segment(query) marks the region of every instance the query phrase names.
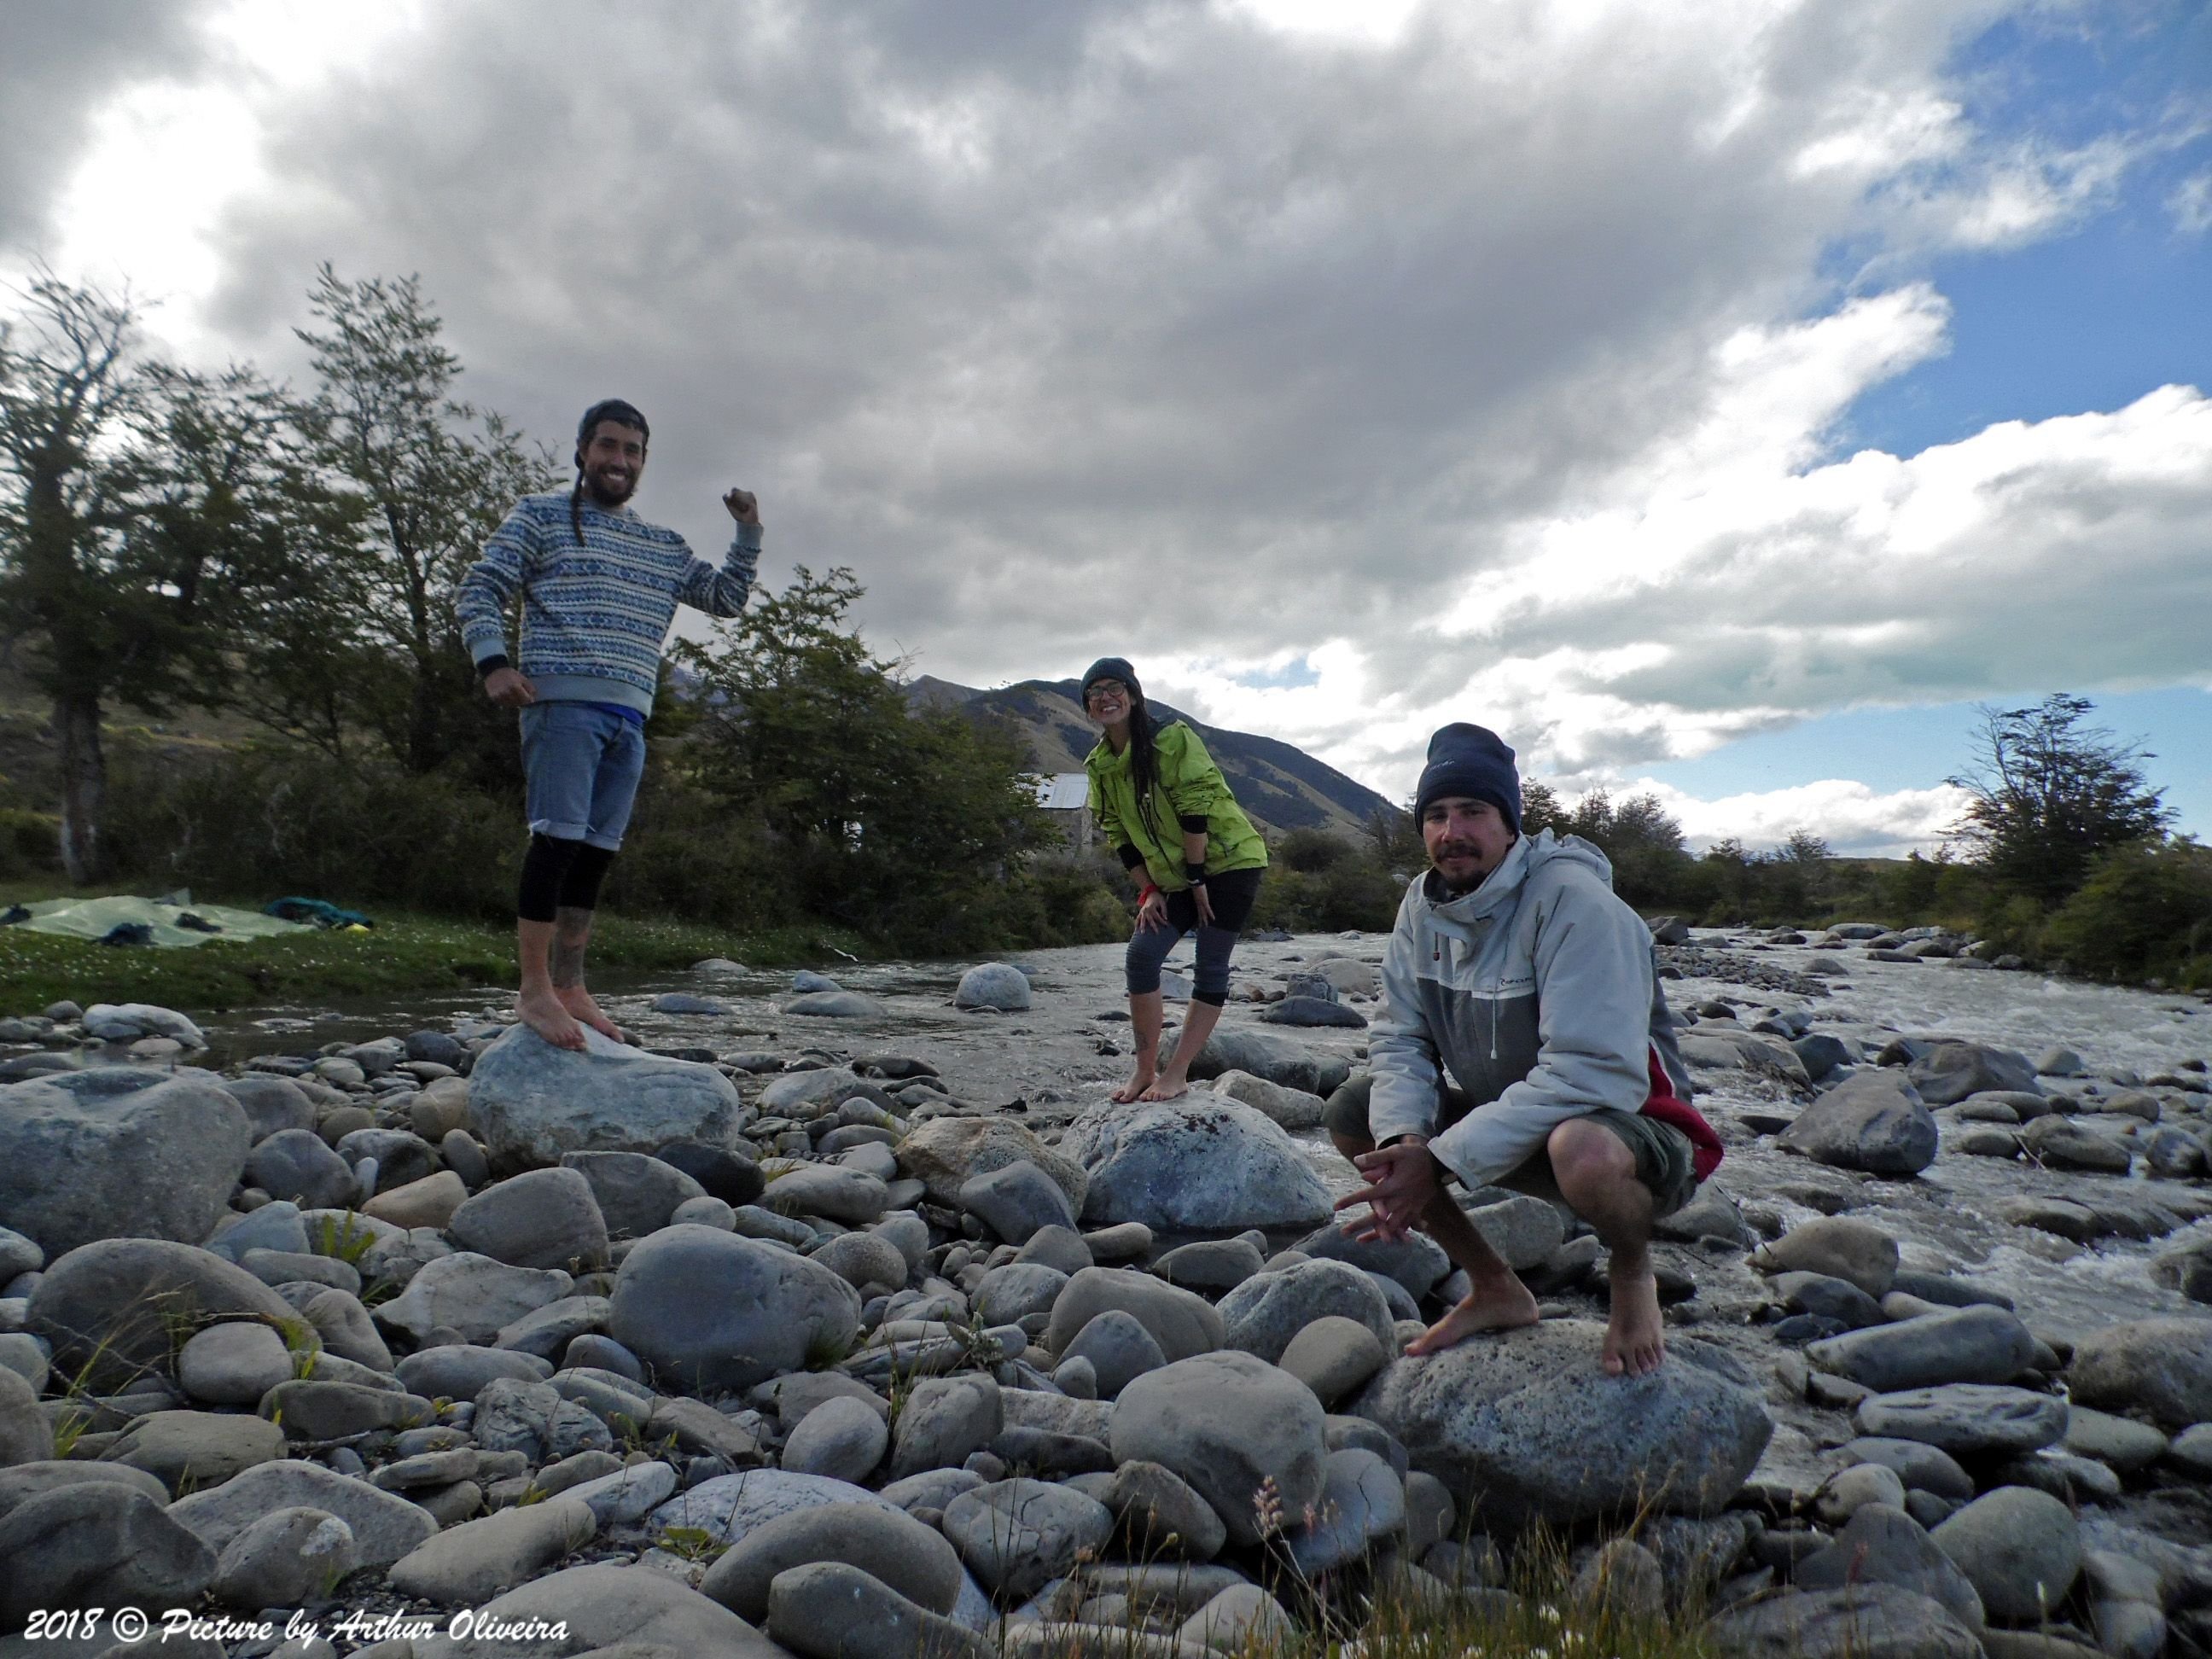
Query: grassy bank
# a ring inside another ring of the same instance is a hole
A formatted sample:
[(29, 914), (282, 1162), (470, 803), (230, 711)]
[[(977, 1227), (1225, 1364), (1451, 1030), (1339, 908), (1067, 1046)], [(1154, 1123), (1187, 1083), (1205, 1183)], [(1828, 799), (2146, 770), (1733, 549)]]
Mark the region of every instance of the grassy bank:
[[(321, 933), (275, 939), (214, 941), (191, 949), (121, 949), (85, 940), (0, 927), (0, 1015), (34, 1012), (61, 999), (79, 1002), (141, 1000), (182, 1009), (221, 1011), (267, 1002), (319, 1001), (366, 995), (443, 992), (472, 985), (512, 987), (517, 979), (512, 929), (483, 922), (412, 914), (380, 912), (369, 933)], [(608, 915), (594, 932), (591, 961), (599, 969), (678, 969), (708, 956), (722, 956), (759, 966), (818, 965), (836, 950), (860, 954), (855, 939), (819, 926), (747, 935), (684, 921)], [(0, 904), (65, 896), (60, 886), (0, 884)]]

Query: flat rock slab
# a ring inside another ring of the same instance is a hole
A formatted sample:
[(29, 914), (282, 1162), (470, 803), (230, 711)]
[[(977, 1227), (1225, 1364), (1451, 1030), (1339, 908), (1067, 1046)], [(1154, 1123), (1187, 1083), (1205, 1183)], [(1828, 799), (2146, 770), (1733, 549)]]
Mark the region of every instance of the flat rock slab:
[(2064, 1399), (2002, 1385), (1955, 1384), (1870, 1395), (1857, 1405), (1854, 1419), (1862, 1436), (1915, 1441), (1936, 1447), (1958, 1458), (2026, 1454), (2057, 1443), (2064, 1435), (2069, 1407)]
[(437, 1522), (419, 1505), (316, 1463), (298, 1459), (258, 1464), (217, 1487), (178, 1498), (167, 1513), (219, 1553), (240, 1534), (264, 1515), (282, 1509), (302, 1507), (323, 1510), (343, 1521), (353, 1533), (362, 1567), (384, 1568), (411, 1551), (437, 1531)]

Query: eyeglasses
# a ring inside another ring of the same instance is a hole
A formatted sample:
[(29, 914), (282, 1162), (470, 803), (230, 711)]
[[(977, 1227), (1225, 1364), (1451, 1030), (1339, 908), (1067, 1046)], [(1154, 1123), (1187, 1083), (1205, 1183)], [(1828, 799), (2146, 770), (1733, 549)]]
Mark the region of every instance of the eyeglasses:
[(1105, 700), (1126, 700), (1128, 694), (1127, 686), (1117, 680), (1101, 680), (1093, 683), (1085, 692), (1085, 706), (1097, 706)]

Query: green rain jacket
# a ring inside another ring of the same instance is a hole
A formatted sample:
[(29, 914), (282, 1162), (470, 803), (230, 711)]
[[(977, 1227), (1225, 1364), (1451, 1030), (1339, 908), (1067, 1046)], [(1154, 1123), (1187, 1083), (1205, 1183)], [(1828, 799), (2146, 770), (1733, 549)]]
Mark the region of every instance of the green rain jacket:
[(1134, 846), (1142, 855), (1150, 879), (1165, 892), (1184, 889), (1182, 818), (1205, 817), (1208, 839), (1206, 867), (1209, 875), (1267, 866), (1266, 843), (1235, 800), (1225, 781), (1193, 728), (1177, 720), (1155, 732), (1158, 780), (1152, 793), (1150, 823), (1138, 807), (1127, 750), (1117, 756), (1103, 738), (1086, 758), (1090, 809), (1112, 846)]

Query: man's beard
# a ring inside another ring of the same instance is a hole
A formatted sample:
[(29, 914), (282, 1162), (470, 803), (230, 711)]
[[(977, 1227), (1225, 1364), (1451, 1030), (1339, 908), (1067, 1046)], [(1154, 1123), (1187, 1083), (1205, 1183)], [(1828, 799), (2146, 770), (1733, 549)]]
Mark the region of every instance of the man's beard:
[(586, 474), (585, 480), (586, 491), (596, 506), (608, 509), (618, 507), (627, 502), (635, 493), (635, 481), (634, 477), (624, 480), (617, 493), (611, 494), (595, 474)]
[[(1445, 890), (1455, 895), (1462, 895), (1480, 885), (1487, 873), (1480, 868), (1480, 849), (1472, 842), (1447, 842), (1439, 845), (1432, 854), (1432, 863)], [(1456, 882), (1443, 871), (1443, 865), (1447, 859), (1465, 859), (1475, 862), (1474, 872), (1463, 883)]]

